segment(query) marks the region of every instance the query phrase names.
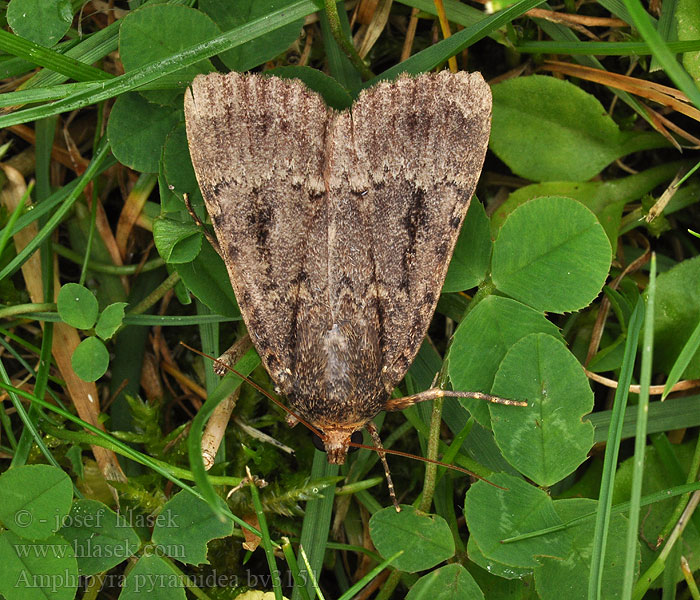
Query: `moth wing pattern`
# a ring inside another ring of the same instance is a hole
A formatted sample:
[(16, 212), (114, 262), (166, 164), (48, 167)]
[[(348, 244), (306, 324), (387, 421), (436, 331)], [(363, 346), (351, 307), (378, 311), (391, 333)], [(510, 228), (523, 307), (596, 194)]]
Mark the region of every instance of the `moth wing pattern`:
[(191, 158), (239, 305), (263, 364), (283, 393), (289, 393), (292, 384), (291, 369), (294, 363), (296, 323), (298, 316), (292, 308), (298, 304), (300, 291), (307, 276), (306, 256), (308, 244), (317, 243), (308, 236), (314, 222), (325, 221), (325, 189), (323, 173), (328, 110), (321, 98), (295, 80), (234, 74), (197, 76), (185, 96), (185, 116)]
[(401, 78), (393, 82), (381, 84), (362, 93), (352, 109), (353, 141), (359, 171), (367, 174), (367, 197), (370, 213), (371, 248), (377, 289), (381, 352), (383, 358), (382, 379), (388, 394), (402, 378), (415, 356), (426, 333), (438, 300), (457, 238), (480, 174), (488, 143), (491, 117), (491, 90), (479, 73), (443, 73)]
[(238, 74), (197, 76), (185, 99), (185, 113), (191, 157), (241, 311), (263, 363), (274, 382), (302, 415), (325, 433), (329, 460), (343, 462), (351, 432), (360, 428), (382, 410), (395, 385), (403, 377), (418, 350), (436, 306), (448, 264), (481, 169), (489, 135), (491, 98), (488, 86), (479, 74), (443, 73), (400, 78), (364, 91), (350, 110), (336, 113), (299, 81)]

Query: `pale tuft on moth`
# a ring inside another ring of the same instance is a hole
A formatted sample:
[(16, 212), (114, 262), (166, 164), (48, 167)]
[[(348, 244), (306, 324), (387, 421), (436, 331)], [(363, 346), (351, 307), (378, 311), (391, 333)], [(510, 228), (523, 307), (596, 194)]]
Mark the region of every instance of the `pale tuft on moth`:
[(479, 73), (443, 72), (387, 81), (362, 92), (349, 111), (335, 112), (300, 81), (235, 73), (198, 75), (185, 96), (186, 129), (193, 165), (230, 279), (251, 338), (272, 381), (301, 417), (321, 432), (330, 463), (343, 464), (353, 433), (366, 427), (379, 447), (393, 501), (397, 505), (379, 436), (371, 421), (381, 410), (399, 410), (417, 402), (444, 396), (473, 397), (515, 405), (525, 404), (478, 393), (431, 390), (393, 401), (390, 396), (414, 359), (432, 318), (457, 238), (481, 171), (489, 136), (491, 113), (491, 91)]

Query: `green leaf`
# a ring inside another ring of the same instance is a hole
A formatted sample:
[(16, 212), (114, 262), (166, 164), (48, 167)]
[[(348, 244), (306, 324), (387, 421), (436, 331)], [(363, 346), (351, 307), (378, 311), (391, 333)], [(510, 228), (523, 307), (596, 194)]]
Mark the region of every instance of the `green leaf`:
[[(201, 11), (185, 6), (173, 4), (152, 4), (130, 12), (122, 21), (119, 36), (119, 52), (126, 72), (135, 71), (155, 61), (169, 58), (196, 43), (207, 41), (219, 35), (221, 31), (211, 19)], [(183, 88), (198, 74), (212, 72), (214, 68), (209, 60), (205, 59), (181, 69), (160, 80), (158, 84), (165, 85), (169, 84)], [(151, 101), (166, 104), (178, 102), (182, 95), (181, 89), (146, 91), (140, 92)]]
[[(666, 490), (671, 486), (684, 483), (685, 475), (693, 466), (696, 441), (684, 444), (672, 446), (671, 467), (666, 458), (651, 445), (647, 445), (644, 460), (643, 494), (647, 495)], [(643, 540), (656, 540), (665, 532), (670, 516), (676, 508), (678, 498), (670, 498), (642, 508), (643, 520), (642, 527), (644, 536), (641, 545), (641, 572), (645, 572), (659, 556), (665, 554), (663, 545), (657, 548), (648, 544)], [(694, 512), (688, 525), (684, 530), (682, 542), (684, 555), (688, 561), (692, 573), (700, 568), (700, 529), (696, 524), (697, 516)], [(615, 475), (613, 505), (630, 500), (635, 456), (633, 456), (620, 463)], [(672, 575), (675, 582), (683, 579), (680, 569)], [(662, 584), (659, 579), (653, 587)]]
[(64, 36), (71, 26), (73, 17), (72, 8), (70, 0), (16, 0), (11, 0), (7, 8), (7, 22), (17, 35), (32, 41), (42, 46), (49, 47), (53, 46)]
[(484, 598), (484, 595), (471, 574), (460, 564), (451, 564), (440, 568), (420, 578), (411, 588), (405, 600), (462, 600), (467, 598), (477, 600)]
[[(497, 371), (509, 348), (522, 338), (532, 333), (547, 333), (554, 336), (560, 336), (558, 328), (545, 318), (542, 313), (513, 300), (496, 296), (489, 296), (479, 303), (467, 315), (456, 330), (448, 355), (448, 373), (454, 390), (491, 392)], [(484, 426), (489, 428), (490, 418), (489, 408), (484, 401), (466, 399), (459, 402)]]
[[(696, 299), (700, 298), (700, 257), (696, 256), (680, 263), (669, 270), (658, 275), (657, 282), (656, 303), (657, 307), (654, 319), (654, 370), (668, 373), (694, 330), (700, 322), (700, 302)], [(696, 351), (684, 371), (682, 377), (688, 379), (700, 378), (700, 351)]]
[(534, 75), (510, 79), (493, 86), (493, 114), (490, 145), (495, 154), (509, 166), (514, 173), (533, 181), (585, 181), (597, 175), (602, 169), (615, 160), (630, 153), (646, 149), (663, 147), (669, 144), (657, 133), (621, 131), (596, 98), (569, 82), (546, 76)]
[(117, 98), (111, 111), (107, 129), (107, 133), (114, 156), (122, 163), (139, 172), (158, 173), (162, 149), (168, 135), (182, 118), (182, 108), (174, 109), (151, 103), (138, 93), (126, 93)]
[(594, 213), (605, 230), (612, 245), (616, 243), (621, 219), (624, 206), (630, 201), (636, 199), (619, 195), (618, 186), (610, 185), (615, 182), (566, 182), (547, 182), (525, 186), (511, 193), (507, 201), (502, 204), (492, 216), (491, 222), (495, 235), (510, 214), (520, 206), (536, 198), (552, 196), (571, 198), (580, 202)]
[[(479, 15), (475, 22), (456, 32), (451, 36), (416, 53), (406, 60), (402, 61), (386, 70), (365, 84), (373, 85), (382, 80), (393, 79), (402, 73), (417, 74), (431, 70), (442, 64), (450, 57), (455, 55), (487, 36), (494, 35), (501, 39), (500, 29), (510, 23), (529, 10), (540, 4), (542, 0), (521, 0), (514, 5), (489, 16)], [(436, 10), (433, 3), (425, 3), (426, 10)]]
[[(541, 566), (536, 567), (534, 571), (536, 589), (541, 600), (561, 600), (562, 590), (566, 590), (566, 595), (571, 598), (586, 598), (588, 591), (588, 575), (590, 571), (593, 539), (593, 517), (573, 525), (558, 534), (570, 539), (571, 548), (564, 560), (544, 556), (540, 558)], [(603, 573), (602, 594), (601, 598), (608, 599), (621, 598), (622, 585), (626, 547), (626, 535), (628, 521), (622, 514), (614, 514), (611, 520)], [(566, 522), (595, 512), (598, 502), (588, 499), (578, 498), (554, 501), (554, 508), (562, 521)], [(639, 558), (639, 545), (637, 545), (637, 558), (635, 562), (638, 572)]]
[(627, 332), (627, 327), (637, 301), (640, 295), (636, 283), (626, 278), (620, 281), (620, 290), (614, 289), (609, 286), (604, 286), (603, 291), (610, 302), (611, 307), (617, 318), (623, 332)]
[(193, 207), (204, 205), (191, 161), (187, 142), (185, 124), (181, 123), (168, 134), (163, 152), (162, 173), (176, 197), (171, 204), (170, 197), (165, 201), (161, 195), (161, 205), (163, 213), (181, 211), (185, 208), (181, 198), (184, 193), (188, 194)]
[(135, 565), (128, 573), (124, 581), (119, 598), (121, 600), (186, 600), (183, 577), (181, 573), (177, 572), (162, 558), (150, 552), (145, 552)]
[(532, 200), (514, 211), (503, 225), (495, 242), (492, 264), (493, 282), (499, 290), (539, 310), (561, 313), (580, 309), (592, 302), (601, 290), (609, 269), (611, 260), (611, 246), (603, 229), (593, 213), (576, 201), (568, 198), (550, 197)]
[(174, 265), (188, 289), (200, 300), (210, 308), (213, 313), (240, 319), (240, 312), (230, 282), (227, 270), (222, 260), (209, 243), (202, 244), (201, 251), (195, 260), (189, 263), (179, 263)]
[(378, 552), (385, 558), (392, 556), (403, 549), (404, 553), (393, 561), (392, 566), (398, 570), (413, 573), (431, 568), (454, 555), (455, 547), (451, 531), (446, 521), (438, 515), (430, 515), (419, 511), (413, 507), (402, 505), (402, 511), (397, 513), (393, 506), (377, 511), (370, 519), (370, 536)]
[[(521, 580), (526, 578), (532, 574), (533, 568), (531, 567), (527, 568), (515, 567), (511, 565), (507, 565), (484, 556), (475, 540), (474, 536), (470, 535), (467, 544), (467, 551), (470, 561), (481, 567), (485, 571), (499, 579), (499, 581), (516, 579)], [(485, 587), (480, 586), (483, 590)], [(477, 573), (474, 573), (475, 578)]]
[[(207, 57), (221, 51), (235, 47), (257, 37), (264, 32), (268, 32), (302, 17), (318, 11), (318, 4), (313, 0), (298, 0), (288, 9), (280, 10), (254, 22), (218, 36), (205, 44), (197, 43), (176, 54), (105, 82), (101, 81), (96, 83), (88, 89), (83, 86), (67, 96), (48, 105), (19, 110), (10, 114), (0, 115), (0, 127), (7, 127), (12, 124), (22, 123), (79, 108), (122, 94), (148, 84), (180, 69), (182, 65), (194, 64)], [(500, 21), (513, 14), (507, 10), (500, 13), (495, 21)], [(524, 5), (537, 4), (542, 0), (523, 0)], [(520, 5), (520, 13), (524, 10)], [(103, 38), (97, 38), (101, 43)]]
[[(675, 13), (676, 34), (679, 41), (700, 39), (700, 4), (693, 0), (676, 0)], [(696, 84), (700, 84), (700, 52), (687, 52), (683, 54), (682, 61), (683, 65), (688, 73), (692, 76)]]
[[(594, 212), (603, 227), (613, 249), (617, 244), (617, 238), (619, 234), (622, 212), (626, 204), (639, 199), (653, 190), (656, 186), (671, 180), (682, 166), (680, 162), (666, 163), (627, 177), (605, 181), (549, 181), (524, 186), (512, 192), (506, 201), (498, 207), (491, 217), (491, 233), (495, 237), (509, 214), (521, 205), (531, 200), (545, 196), (562, 196), (576, 200)], [(673, 206), (682, 194), (687, 191), (689, 186), (684, 186), (674, 196), (671, 203), (665, 208), (664, 215), (678, 209)], [(697, 189), (690, 195), (697, 199)]]
[[(491, 217), (492, 236), (496, 236), (498, 231), (510, 213), (523, 204), (535, 198), (550, 196), (569, 197), (581, 202), (594, 213), (605, 230), (612, 247), (616, 247), (624, 206), (628, 203), (639, 199), (659, 185), (672, 179), (681, 167), (680, 161), (663, 164), (630, 176), (614, 180), (586, 182), (560, 181), (545, 182), (521, 187), (510, 194), (505, 202), (501, 204)], [(671, 207), (667, 205), (666, 214)]]
[(73, 444), (66, 452), (66, 456), (70, 461), (72, 469), (75, 475), (80, 479), (84, 479), (84, 467), (82, 459), (82, 450), (79, 444)]
[(538, 566), (540, 557), (547, 556), (560, 559), (567, 555), (570, 549), (564, 538), (557, 532), (513, 542), (503, 543), (505, 539), (561, 524), (561, 520), (553, 508), (552, 500), (546, 492), (535, 487), (518, 478), (500, 473), (490, 477), (488, 481), (502, 487), (496, 487), (484, 481), (477, 481), (467, 492), (465, 502), (465, 515), (469, 531), (485, 557), (507, 565), (530, 568)]
[(63, 521), (63, 527), (59, 533), (76, 551), (79, 575), (93, 575), (106, 571), (123, 562), (138, 551), (142, 543), (136, 532), (127, 521), (104, 504), (95, 500), (83, 499), (73, 503), (70, 513)]
[[(229, 520), (222, 521), (209, 507), (207, 503), (186, 492), (182, 491), (173, 496), (163, 507), (157, 517), (153, 531), (152, 540), (155, 544), (162, 546), (164, 552), (184, 563), (196, 565), (209, 564), (207, 560), (207, 543), (213, 539), (227, 537), (233, 533), (233, 522)], [(222, 500), (220, 504), (223, 511), (228, 511), (226, 504)], [(177, 554), (172, 553), (172, 549), (177, 549)]]
[(620, 335), (611, 343), (600, 350), (590, 361), (586, 367), (590, 372), (598, 373), (615, 370), (621, 366), (624, 352), (625, 335)]
[(78, 329), (90, 329), (95, 323), (97, 319), (99, 311), (98, 301), (93, 293), (88, 289), (82, 285), (74, 283), (69, 283), (62, 286), (59, 292), (57, 300), (57, 310), (62, 320), (69, 325)]
[(31, 541), (18, 536), (14, 532), (5, 531), (0, 534), (0, 563), (2, 567), (2, 573), (0, 577), (0, 593), (8, 600), (74, 600), (79, 580), (76, 559), (72, 548), (61, 536), (54, 535), (42, 541)]
[(84, 339), (76, 348), (71, 358), (71, 364), (74, 371), (83, 381), (91, 382), (95, 381), (104, 375), (109, 365), (109, 353), (103, 342), (96, 337), (91, 336)]
[(188, 220), (183, 222), (167, 217), (159, 217), (154, 221), (153, 226), (154, 243), (158, 251), (165, 261), (170, 264), (185, 263), (191, 263), (198, 255), (202, 247), (202, 234), (199, 228), (188, 215)]
[[(273, 31), (265, 34), (247, 43), (219, 55), (222, 62), (231, 70), (243, 72), (258, 66), (276, 57), (287, 50), (292, 43), (298, 38), (304, 24), (304, 19), (300, 19)], [(205, 13), (225, 32), (293, 4), (293, 0), (237, 0), (233, 3), (228, 0), (200, 0), (198, 6)]]
[(447, 292), (453, 292), (465, 290), (479, 285), (485, 280), (491, 259), (492, 243), (490, 232), (490, 223), (482, 204), (475, 199), (472, 200), (456, 244), (442, 291)]
[(669, 372), (661, 400), (664, 400), (681, 378), (683, 373), (686, 369), (693, 358), (696, 354), (700, 353), (700, 321), (699, 321), (687, 340)]
[(129, 304), (125, 302), (115, 302), (106, 307), (100, 315), (95, 328), (95, 333), (104, 340), (110, 339), (122, 325), (125, 314), (125, 307)]
[(507, 398), (526, 399), (529, 406), (516, 409), (503, 405), (489, 404), (494, 436), (507, 461), (522, 473), (540, 486), (550, 486), (572, 473), (586, 458), (593, 445), (594, 429), (590, 422), (582, 422), (582, 417), (593, 409), (593, 395), (586, 377), (579, 363), (560, 340), (546, 334), (540, 333), (526, 336), (511, 347), (500, 366), (494, 382), (493, 393)]
[(60, 528), (63, 520), (70, 510), (73, 493), (72, 483), (66, 473), (56, 467), (38, 464), (40, 465), (26, 465), (10, 468), (0, 477), (0, 520), (4, 527), (25, 538), (38, 540), (48, 538)]
[(532, 578), (531, 571), (521, 577), (510, 579), (505, 579), (483, 569), (473, 569), (470, 571), (487, 599), (499, 599), (503, 600), (507, 599), (524, 598), (533, 593), (534, 585)]
[(349, 107), (352, 105), (352, 98), (345, 88), (335, 79), (316, 69), (303, 66), (284, 66), (265, 71), (263, 75), (292, 79), (298, 79), (302, 81), (312, 90), (320, 94), (328, 106), (340, 111)]
[(622, 363), (627, 335), (628, 324), (633, 311), (633, 307), (640, 295), (637, 283), (628, 278), (623, 278), (620, 282), (619, 289), (615, 290), (608, 286), (603, 287), (603, 291), (607, 298), (620, 326), (620, 335), (613, 341), (609, 343), (605, 341), (608, 336), (603, 337), (601, 348), (586, 365), (588, 370), (594, 372), (605, 372), (619, 369)]

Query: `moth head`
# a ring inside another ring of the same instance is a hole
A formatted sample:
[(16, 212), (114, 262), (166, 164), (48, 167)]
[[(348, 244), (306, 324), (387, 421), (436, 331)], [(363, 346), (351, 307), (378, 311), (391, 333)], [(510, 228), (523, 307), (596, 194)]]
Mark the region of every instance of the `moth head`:
[(336, 429), (324, 430), (324, 438), (319, 438), (314, 435), (314, 442), (319, 448), (327, 453), (328, 461), (331, 464), (344, 464), (346, 456), (349, 450), (352, 451), (357, 449), (350, 446), (350, 442), (357, 443), (362, 443), (362, 435), (359, 430), (345, 429)]

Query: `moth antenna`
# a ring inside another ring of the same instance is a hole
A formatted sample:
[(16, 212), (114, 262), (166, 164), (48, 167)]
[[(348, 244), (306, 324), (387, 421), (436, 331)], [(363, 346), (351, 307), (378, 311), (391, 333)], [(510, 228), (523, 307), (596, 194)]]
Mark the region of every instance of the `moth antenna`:
[(189, 214), (197, 226), (201, 228), (202, 232), (219, 256), (223, 258), (218, 240), (217, 240), (210, 234), (205, 225), (197, 215), (192, 206), (189, 198), (189, 194), (183, 193), (184, 202)]
[[(428, 458), (396, 450), (370, 446), (350, 441), (349, 446), (361, 449), (371, 450), (377, 452), (381, 457), (381, 453), (394, 455), (413, 459), (422, 462), (433, 464), (469, 475), (501, 490), (508, 491), (507, 488), (502, 487), (475, 473), (469, 470), (459, 466)], [(392, 481), (387, 471), (386, 471), (388, 482)], [(393, 482), (390, 487), (393, 489)]]
[(389, 399), (386, 403), (384, 407), (386, 411), (392, 411), (403, 410), (418, 403), (439, 398), (447, 397), (466, 398), (484, 400), (493, 403), (514, 406), (524, 407), (528, 406), (527, 401), (519, 401), (502, 398), (498, 396), (480, 392), (467, 392), (451, 390), (445, 390), (438, 388), (431, 388), (431, 389), (405, 397), (394, 399)]
[[(370, 421), (365, 426), (372, 437), (376, 446), (370, 446), (350, 441), (348, 445), (356, 448), (369, 450), (377, 452), (383, 465), (391, 499), (398, 513), (401, 510), (396, 497), (393, 482), (386, 458), (386, 454), (404, 457), (454, 470), (474, 477), (494, 487), (507, 491), (508, 490), (467, 469), (440, 461), (396, 450), (384, 448), (375, 425)], [(321, 439), (325, 439), (325, 435), (295, 413), (253, 380), (218, 359), (180, 341), (181, 345), (194, 353), (211, 360), (242, 379), (278, 406), (288, 414), (292, 416), (313, 433)], [(432, 395), (427, 397), (429, 393), (442, 392), (442, 396), (452, 396), (453, 392), (435, 388), (410, 396), (393, 400), (396, 402), (413, 399), (418, 397), (421, 398), (405, 405), (404, 408), (418, 402), (441, 397), (441, 395)], [(457, 392), (457, 397), (467, 397), (481, 399), (496, 398), (506, 404), (520, 406), (527, 406), (526, 402), (508, 400), (477, 392)], [(400, 410), (400, 408), (385, 408), (385, 410)]]
[(288, 414), (292, 416), (322, 440), (326, 437), (309, 423), (295, 413), (253, 380), (239, 372), (232, 367), (214, 357), (196, 349), (181, 341), (179, 343), (189, 350), (201, 356), (209, 359), (221, 366), (226, 370), (231, 372), (246, 382), (281, 408)]
[(396, 495), (388, 464), (386, 460), (386, 450), (384, 449), (377, 429), (373, 422), (369, 421), (365, 427), (370, 434), (377, 447), (376, 449), (384, 468), (389, 494), (397, 513), (401, 511)]

